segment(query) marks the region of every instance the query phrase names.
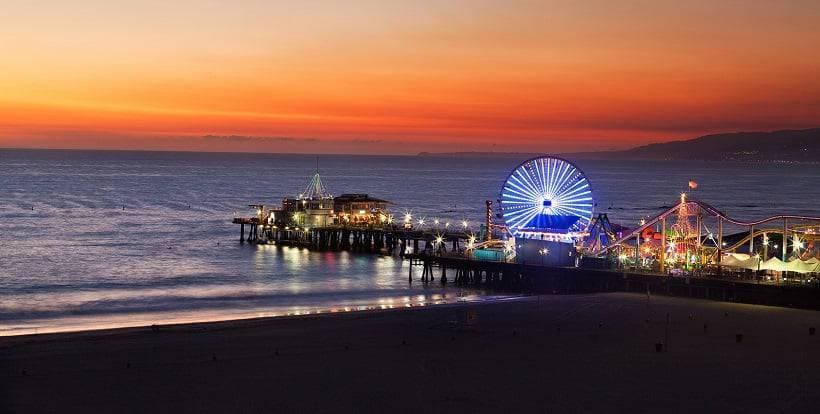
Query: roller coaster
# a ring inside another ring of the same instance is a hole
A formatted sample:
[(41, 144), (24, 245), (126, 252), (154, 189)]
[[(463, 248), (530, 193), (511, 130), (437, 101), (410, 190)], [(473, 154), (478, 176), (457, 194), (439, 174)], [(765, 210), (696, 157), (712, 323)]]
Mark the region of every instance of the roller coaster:
[[(784, 262), (789, 258), (800, 258), (813, 252), (808, 247), (820, 239), (820, 217), (793, 215), (777, 215), (753, 221), (746, 221), (735, 219), (705, 202), (690, 198), (683, 193), (678, 204), (666, 210), (619, 238), (601, 228), (609, 237), (611, 243), (602, 243), (600, 237), (590, 237), (584, 242), (588, 255), (605, 256), (617, 252), (619, 260), (632, 260), (636, 266), (652, 261), (662, 273), (666, 268), (676, 266), (694, 266), (710, 264), (720, 265), (723, 253), (736, 251), (748, 245), (748, 253), (767, 260), (771, 251), (780, 251), (780, 259)], [(724, 239), (724, 227), (728, 225), (739, 227), (746, 234), (728, 244)], [(714, 220), (717, 234), (708, 230), (707, 220)], [(771, 243), (769, 235), (779, 235), (781, 246)], [(593, 231), (598, 223), (593, 223)], [(757, 241), (758, 250), (754, 249)]]

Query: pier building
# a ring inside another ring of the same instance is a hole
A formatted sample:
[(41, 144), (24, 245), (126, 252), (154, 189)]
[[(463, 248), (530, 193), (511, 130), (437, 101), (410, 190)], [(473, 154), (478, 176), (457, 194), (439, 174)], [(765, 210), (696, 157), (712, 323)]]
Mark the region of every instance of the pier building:
[(336, 224), (345, 224), (349, 223), (354, 225), (365, 224), (383, 224), (392, 223), (392, 217), (388, 210), (388, 201), (382, 199), (371, 197), (367, 194), (356, 193), (354, 194), (343, 194), (333, 199), (333, 209), (338, 219)]
[[(280, 209), (282, 219), (276, 222), (281, 226), (306, 227), (324, 226), (332, 225), (334, 221), (333, 200), (333, 196), (324, 188), (318, 170), (310, 179), (304, 191), (295, 198), (287, 198), (283, 199)], [(274, 210), (273, 214), (277, 214)]]
[[(246, 218), (235, 218), (234, 223), (241, 224), (242, 240), (257, 242), (267, 242), (278, 239), (282, 240), (278, 232), (293, 233), (304, 233), (313, 228), (322, 228), (336, 226), (370, 227), (393, 225), (393, 218), (388, 209), (389, 201), (373, 197), (367, 194), (356, 193), (342, 194), (336, 198), (327, 190), (317, 169), (309, 179), (305, 189), (296, 197), (283, 198), (279, 207), (268, 208), (264, 205), (258, 204), (248, 205), (257, 212), (256, 217)], [(245, 239), (245, 225), (249, 226), (249, 234)], [(286, 234), (283, 239), (290, 239)]]

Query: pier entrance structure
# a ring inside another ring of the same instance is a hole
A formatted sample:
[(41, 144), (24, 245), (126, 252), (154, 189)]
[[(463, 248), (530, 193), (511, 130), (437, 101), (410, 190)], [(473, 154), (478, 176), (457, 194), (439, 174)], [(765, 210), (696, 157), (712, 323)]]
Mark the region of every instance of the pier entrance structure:
[(583, 171), (571, 162), (555, 156), (545, 156), (530, 159), (525, 161), (513, 169), (502, 186), (500, 199), (503, 218), (509, 233), (514, 238), (518, 262), (524, 262), (563, 266), (575, 265), (577, 256), (576, 244), (587, 236), (593, 213), (593, 201), (591, 185)]

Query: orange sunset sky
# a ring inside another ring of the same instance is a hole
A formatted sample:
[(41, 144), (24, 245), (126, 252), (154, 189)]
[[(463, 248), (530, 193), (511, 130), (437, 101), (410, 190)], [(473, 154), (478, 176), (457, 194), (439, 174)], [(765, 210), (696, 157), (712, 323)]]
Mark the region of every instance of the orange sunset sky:
[(651, 142), (692, 137), (712, 132), (817, 127), (820, 115), (820, 1), (602, 1), (493, 1), (471, 0), (433, 1), (329, 1), (103, 0), (49, 1), (4, 1), (0, 15), (0, 147), (140, 149), (332, 153), (414, 153), (420, 151), (568, 151), (624, 148)]

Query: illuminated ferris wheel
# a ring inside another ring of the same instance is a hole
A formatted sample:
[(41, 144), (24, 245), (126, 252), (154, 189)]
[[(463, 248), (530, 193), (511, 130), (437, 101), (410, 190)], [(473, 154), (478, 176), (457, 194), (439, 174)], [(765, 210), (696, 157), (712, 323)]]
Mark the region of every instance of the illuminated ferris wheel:
[(586, 231), (592, 218), (593, 210), (593, 202), (590, 184), (583, 172), (576, 166), (570, 162), (557, 157), (546, 156), (531, 159), (522, 163), (511, 172), (502, 188), (500, 201), (504, 220), (509, 231), (516, 237), (536, 238), (545, 234), (562, 234), (567, 235)]

